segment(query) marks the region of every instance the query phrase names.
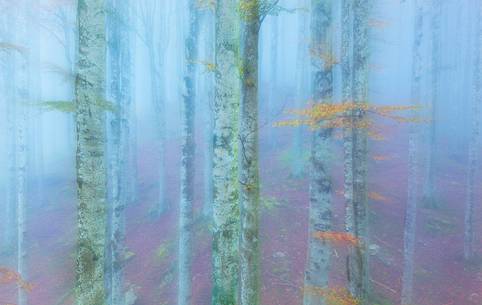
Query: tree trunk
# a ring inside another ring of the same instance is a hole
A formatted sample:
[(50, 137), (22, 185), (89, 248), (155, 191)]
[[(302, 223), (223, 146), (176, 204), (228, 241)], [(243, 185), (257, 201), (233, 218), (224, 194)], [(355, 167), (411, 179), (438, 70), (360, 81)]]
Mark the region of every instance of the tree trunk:
[[(204, 176), (204, 195), (203, 214), (211, 219), (212, 216), (214, 195), (213, 176), (214, 146), (213, 139), (214, 119), (213, 115), (214, 87), (214, 73), (208, 70), (204, 73), (203, 84), (205, 91), (203, 103), (205, 129), (204, 134), (205, 141)], [(205, 54), (206, 60), (210, 63), (214, 63), (215, 59), (215, 52), (214, 37), (215, 33), (214, 14), (215, 13), (209, 10), (204, 14), (205, 38)]]
[[(418, 196), (418, 134), (418, 125), (411, 123), (409, 134), (409, 148), (408, 155), (409, 161), (408, 168), (409, 172), (408, 179), (408, 188), (407, 203), (405, 215), (404, 236), (404, 264), (402, 280), (401, 305), (408, 305), (413, 304), (413, 283), (414, 259), (416, 232), (417, 204), (419, 199)], [(412, 78), (411, 99), (414, 106), (418, 105), (421, 101), (422, 69), (423, 60), (422, 55), (423, 23), (423, 7), (420, 0), (414, 0), (414, 36), (413, 41)], [(416, 116), (415, 109), (411, 115)]]
[(109, 154), (110, 162), (109, 174), (110, 180), (110, 195), (111, 203), (110, 207), (109, 228), (110, 239), (109, 246), (109, 264), (108, 268), (109, 284), (109, 300), (111, 305), (124, 305), (124, 276), (123, 272), (125, 253), (125, 211), (129, 198), (129, 174), (128, 170), (129, 142), (129, 116), (132, 96), (130, 84), (131, 74), (130, 33), (128, 27), (130, 23), (129, 8), (129, 1), (123, 0), (111, 0), (109, 7), (111, 12), (108, 17), (110, 68), (110, 95), (117, 110), (109, 116), (110, 122), (110, 146), (111, 150)]
[[(368, 238), (367, 175), (367, 129), (358, 127), (366, 118), (366, 113), (361, 108), (353, 112), (353, 124), (351, 133), (352, 141), (352, 161), (353, 197), (351, 209), (352, 213), (352, 222), (349, 226), (354, 234), (360, 241), (359, 245), (353, 248), (348, 259), (348, 271), (349, 287), (352, 294), (364, 304), (368, 302), (369, 277), (368, 272), (368, 255), (366, 249), (369, 242)], [(363, 104), (368, 102), (368, 65), (369, 49), (368, 40), (368, 26), (370, 1), (362, 0), (353, 0), (353, 102)]]
[(158, 147), (159, 153), (159, 166), (158, 171), (159, 175), (158, 179), (159, 193), (159, 198), (157, 204), (153, 209), (156, 216), (159, 216), (169, 209), (171, 205), (167, 202), (166, 189), (166, 143), (166, 122), (164, 92), (164, 81), (161, 75), (162, 64), (157, 65), (156, 60), (156, 52), (152, 37), (147, 39), (148, 43), (149, 60), (150, 62), (149, 66), (151, 82), (151, 96), (157, 115), (158, 139), (159, 143)]
[(105, 138), (105, 100), (104, 96), (106, 39), (105, 30), (105, 0), (78, 0), (78, 33), (79, 41), (78, 70), (75, 87), (76, 107), (77, 142), (77, 183), (78, 205), (78, 230), (76, 268), (76, 304), (81, 305), (105, 305), (104, 271), (105, 259), (104, 253), (106, 238), (106, 209), (105, 205), (106, 195)]
[[(353, 78), (352, 74), (353, 64), (352, 50), (353, 46), (353, 1), (349, 0), (342, 0), (342, 26), (341, 49), (341, 62), (342, 84), (342, 103), (349, 103), (353, 102)], [(343, 129), (344, 166), (344, 187), (345, 211), (345, 227), (347, 232), (353, 234), (353, 149), (353, 136), (351, 127), (353, 122), (352, 113), (350, 113), (347, 118), (348, 122), (348, 126)]]
[(476, 195), (475, 196), (477, 182), (476, 177), (477, 170), (479, 166), (478, 155), (479, 149), (480, 123), (480, 106), (482, 102), (482, 91), (481, 58), (480, 50), (482, 43), (482, 5), (477, 6), (477, 21), (476, 36), (474, 46), (474, 63), (473, 67), (474, 95), (471, 102), (472, 103), (471, 116), (471, 133), (469, 145), (469, 155), (467, 181), (467, 191), (465, 207), (464, 228), (464, 258), (468, 260), (472, 259), (474, 255), (473, 247), (474, 237), (474, 233), (473, 214), (475, 205)]
[(178, 305), (190, 305), (192, 302), (192, 254), (193, 232), (193, 204), (194, 182), (194, 168), (195, 137), (194, 130), (195, 100), (195, 76), (196, 68), (195, 63), (197, 55), (198, 34), (199, 30), (198, 25), (199, 21), (198, 14), (198, 9), (195, 0), (189, 0), (189, 31), (185, 43), (185, 49), (186, 65), (184, 77), (183, 102), (182, 131), (181, 179), (179, 233), (179, 266)]
[[(13, 254), (16, 248), (15, 244), (17, 233), (16, 207), (17, 203), (16, 198), (17, 189), (16, 182), (16, 145), (16, 115), (17, 111), (15, 94), (16, 90), (16, 79), (15, 81), (16, 69), (15, 61), (16, 53), (12, 52), (5, 52), (5, 60), (3, 74), (4, 97), (6, 101), (7, 123), (6, 121), (7, 131), (7, 166), (6, 189), (4, 233), (4, 241), (2, 251), (8, 254)], [(15, 13), (12, 12), (6, 21), (5, 32), (3, 38), (7, 41), (14, 42), (14, 35), (15, 22), (13, 17)]]
[(260, 258), (259, 229), (259, 177), (258, 158), (259, 154), (258, 117), (258, 47), (260, 23), (260, 0), (240, 0), (241, 26), (241, 42), (240, 46), (241, 62), (241, 97), (240, 108), (239, 153), (240, 213), (241, 228), (239, 249), (240, 259), (240, 305), (258, 305), (260, 301), (260, 271), (259, 262)]
[(432, 40), (431, 79), (431, 94), (430, 117), (430, 122), (428, 125), (428, 140), (429, 146), (426, 163), (427, 163), (423, 193), (423, 201), (425, 206), (434, 208), (439, 206), (435, 180), (437, 161), (437, 142), (438, 132), (437, 119), (438, 113), (437, 106), (439, 103), (439, 80), (441, 53), (441, 16), (442, 12), (440, 0), (432, 0), (432, 5), (431, 10), (432, 14), (431, 21)]
[[(311, 293), (309, 288), (328, 288), (328, 282), (331, 248), (328, 242), (313, 238), (314, 232), (327, 232), (332, 231), (332, 188), (330, 162), (331, 136), (332, 130), (320, 126), (314, 132), (312, 138), (310, 180), (309, 238), (308, 254), (304, 281), (305, 291), (303, 305), (324, 305), (328, 303), (323, 296)], [(315, 103), (331, 103), (333, 98), (333, 64), (316, 55), (320, 52), (332, 54), (333, 5), (332, 0), (312, 0), (311, 17), (311, 46), (313, 55), (311, 60), (312, 76), (312, 95)]]
[[(307, 62), (309, 57), (307, 42), (308, 37), (307, 33), (308, 23), (308, 14), (303, 11), (298, 11), (298, 36), (296, 80), (296, 104), (295, 109), (301, 109), (308, 99), (308, 78), (306, 66), (308, 66)], [(303, 128), (299, 126), (295, 128), (292, 146), (291, 171), (291, 175), (296, 178), (302, 178), (304, 167), (305, 166), (303, 156)], [(298, 6), (302, 8), (307, 8), (309, 5), (306, 0), (300, 0)]]
[(213, 116), (214, 123), (213, 136), (213, 195), (213, 282), (212, 305), (238, 305), (239, 251), (239, 227), (238, 162), (238, 140), (239, 134), (238, 121), (240, 90), (240, 80), (238, 64), (239, 54), (239, 17), (237, 11), (238, 0), (218, 0), (216, 5), (215, 46), (215, 88)]
[[(28, 149), (28, 110), (26, 106), (31, 102), (30, 79), (30, 74), (31, 54), (29, 50), (22, 53), (16, 53), (15, 62), (19, 68), (13, 76), (16, 80), (16, 92), (14, 96), (14, 101), (16, 104), (16, 150), (15, 154), (16, 168), (16, 209), (17, 239), (17, 271), (23, 278), (28, 279), (27, 272), (26, 258), (27, 254), (26, 239), (27, 228), (26, 227), (26, 210), (28, 186), (27, 181)], [(28, 47), (30, 42), (29, 32), (29, 24), (25, 21), (29, 20), (28, 12), (29, 10), (26, 5), (21, 5), (19, 8), (21, 18), (18, 18), (16, 23), (18, 36), (16, 43)], [(23, 305), (27, 304), (27, 296), (23, 288), (18, 287), (18, 305)]]

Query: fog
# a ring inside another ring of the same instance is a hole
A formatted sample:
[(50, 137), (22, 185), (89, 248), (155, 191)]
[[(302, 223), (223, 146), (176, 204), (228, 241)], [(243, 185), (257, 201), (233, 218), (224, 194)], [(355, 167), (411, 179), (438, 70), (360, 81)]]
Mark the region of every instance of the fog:
[(296, 305), (389, 305), (481, 304), (482, 298), (480, 127), (482, 101), (482, 2), (473, 0), (0, 0), (0, 257), (0, 305), (153, 305)]

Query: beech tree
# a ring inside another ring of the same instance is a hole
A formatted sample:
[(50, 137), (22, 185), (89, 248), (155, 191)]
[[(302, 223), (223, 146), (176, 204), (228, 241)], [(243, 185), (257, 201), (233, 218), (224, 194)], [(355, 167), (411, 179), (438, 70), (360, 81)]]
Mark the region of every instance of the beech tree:
[[(305, 287), (316, 287), (327, 288), (331, 250), (329, 245), (325, 240), (315, 239), (311, 236), (316, 232), (328, 232), (332, 230), (332, 188), (330, 162), (331, 136), (332, 128), (318, 128), (312, 133), (311, 150), (310, 190), (309, 229), (309, 241), (307, 263), (306, 261), (304, 283)], [(329, 0), (311, 0), (311, 64), (312, 98), (315, 103), (332, 103), (333, 95), (333, 74), (334, 64), (329, 59), (333, 57), (332, 41), (333, 37), (333, 2)], [(325, 298), (310, 292), (309, 289), (305, 289), (303, 305), (327, 305)]]
[(104, 96), (106, 63), (106, 51), (105, 0), (79, 0), (77, 9), (78, 19), (78, 60), (75, 90), (77, 137), (77, 166), (78, 222), (76, 268), (76, 304), (81, 305), (89, 304), (94, 305), (104, 305), (106, 294), (104, 283), (106, 232), (106, 182), (107, 176), (105, 160), (105, 145), (106, 141), (105, 128), (105, 115), (107, 104)]

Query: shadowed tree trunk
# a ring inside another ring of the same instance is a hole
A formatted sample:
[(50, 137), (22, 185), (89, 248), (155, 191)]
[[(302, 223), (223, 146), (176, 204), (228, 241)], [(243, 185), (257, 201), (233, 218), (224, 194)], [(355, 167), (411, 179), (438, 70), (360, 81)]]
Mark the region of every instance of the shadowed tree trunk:
[[(366, 114), (362, 107), (352, 112), (353, 125), (351, 132), (352, 150), (351, 154), (352, 180), (353, 196), (350, 209), (352, 213), (352, 221), (348, 227), (351, 228), (352, 232), (360, 241), (359, 245), (351, 249), (348, 259), (348, 271), (349, 289), (353, 296), (358, 299), (364, 304), (368, 304), (369, 283), (368, 264), (368, 255), (366, 249), (369, 242), (368, 238), (367, 175), (367, 132), (366, 128), (358, 127), (366, 118)], [(353, 102), (364, 104), (368, 102), (368, 62), (369, 52), (368, 37), (369, 31), (368, 24), (371, 1), (361, 0), (353, 0), (353, 65), (352, 84)]]
[[(408, 155), (409, 161), (408, 168), (409, 172), (408, 177), (408, 185), (407, 204), (405, 213), (404, 236), (404, 264), (402, 280), (401, 305), (407, 305), (413, 304), (413, 283), (414, 259), (416, 232), (417, 206), (418, 202), (418, 170), (419, 166), (418, 161), (418, 125), (411, 123), (409, 134), (409, 148)], [(422, 54), (423, 24), (423, 7), (420, 0), (414, 0), (414, 20), (412, 54), (412, 73), (411, 102), (415, 106), (421, 103), (422, 68), (423, 61)], [(417, 115), (413, 110), (412, 115)]]
[(126, 0), (110, 0), (108, 20), (109, 48), (110, 94), (112, 101), (116, 107), (116, 111), (109, 115), (110, 137), (109, 167), (110, 191), (109, 232), (110, 236), (109, 249), (109, 264), (107, 269), (109, 278), (109, 302), (113, 305), (124, 305), (124, 288), (125, 240), (125, 210), (130, 198), (129, 189), (130, 176), (128, 171), (130, 142), (129, 131), (129, 114), (131, 110), (131, 103), (132, 93), (130, 83), (131, 75), (130, 32), (129, 28), (130, 22), (130, 2)]
[(77, 255), (76, 260), (76, 305), (104, 305), (106, 293), (104, 285), (106, 226), (106, 178), (105, 153), (105, 98), (104, 100), (106, 46), (105, 23), (105, 0), (78, 0), (78, 70), (75, 87), (77, 138), (77, 178), (78, 212)]
[(180, 204), (179, 233), (179, 268), (178, 305), (190, 305), (192, 302), (192, 261), (193, 225), (194, 168), (195, 136), (194, 132), (195, 100), (195, 79), (199, 25), (199, 14), (196, 0), (189, 0), (189, 7), (188, 32), (185, 44), (185, 50), (186, 64), (185, 73), (183, 77), (184, 87), (182, 94), (183, 101), (182, 132), (181, 176)]
[[(341, 5), (342, 14), (341, 53), (342, 92), (342, 103), (348, 103), (353, 102), (353, 79), (352, 75), (353, 61), (352, 52), (353, 44), (353, 1), (349, 0), (342, 0)], [(348, 233), (353, 233), (353, 172), (352, 155), (353, 151), (352, 130), (351, 126), (353, 121), (352, 118), (353, 114), (351, 112), (347, 118), (350, 122), (349, 126), (343, 129), (344, 166), (344, 183), (345, 215), (345, 228)]]
[(212, 305), (233, 305), (238, 304), (239, 252), (239, 232), (238, 157), (238, 122), (240, 90), (240, 78), (238, 65), (239, 55), (239, 18), (237, 8), (238, 0), (218, 0), (216, 4), (215, 47), (215, 88), (213, 118), (214, 125), (213, 134), (213, 219), (213, 282)]
[[(332, 188), (330, 164), (331, 134), (333, 130), (319, 126), (313, 133), (312, 137), (310, 183), (309, 235), (308, 257), (306, 262), (304, 283), (305, 287), (328, 288), (329, 265), (331, 253), (331, 248), (327, 241), (313, 238), (313, 232), (327, 232), (332, 231)], [(333, 62), (327, 61), (333, 53), (332, 46), (333, 14), (333, 0), (311, 0), (311, 53), (312, 95), (314, 103), (331, 103), (333, 98)], [(303, 305), (324, 305), (328, 303), (324, 297), (305, 289)]]
[(258, 51), (259, 31), (261, 22), (260, 7), (260, 0), (240, 0), (241, 26), (240, 56), (241, 66), (241, 87), (239, 145), (239, 152), (240, 214), (241, 228), (239, 249), (240, 259), (240, 305), (258, 305), (260, 301), (260, 271), (259, 262), (260, 258), (259, 229), (259, 177), (258, 158), (259, 154), (258, 117)]

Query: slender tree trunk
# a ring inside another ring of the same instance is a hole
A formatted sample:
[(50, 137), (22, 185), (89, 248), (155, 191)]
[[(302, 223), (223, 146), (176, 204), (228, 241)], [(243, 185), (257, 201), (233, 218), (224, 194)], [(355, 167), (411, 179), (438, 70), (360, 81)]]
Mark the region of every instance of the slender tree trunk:
[[(17, 104), (16, 129), (16, 163), (17, 211), (17, 272), (26, 278), (26, 243), (25, 239), (26, 235), (26, 208), (27, 184), (26, 180), (27, 162), (27, 112), (26, 105), (30, 102), (28, 84), (28, 58), (19, 58), (20, 66), (18, 80), (18, 86), (17, 90), (19, 93), (16, 100)], [(25, 305), (27, 301), (25, 291), (19, 287), (18, 290), (18, 305)]]
[(260, 258), (259, 229), (259, 194), (260, 190), (258, 160), (259, 153), (258, 118), (258, 47), (260, 23), (260, 0), (240, 0), (241, 20), (241, 42), (240, 46), (241, 62), (241, 94), (240, 111), (239, 150), (240, 160), (239, 164), (240, 202), (240, 214), (241, 228), (239, 249), (240, 259), (240, 305), (258, 305), (260, 301), (260, 269), (259, 262)]
[[(4, 247), (1, 251), (12, 255), (17, 247), (15, 243), (17, 234), (16, 205), (17, 207), (16, 195), (17, 191), (16, 180), (16, 145), (16, 118), (17, 108), (15, 95), (16, 89), (16, 66), (15, 62), (16, 53), (12, 52), (5, 52), (5, 60), (3, 74), (4, 96), (6, 100), (7, 124), (7, 163), (6, 191), (5, 216)], [(15, 32), (13, 29), (15, 28), (14, 14), (13, 11), (6, 21), (4, 40), (13, 42), (15, 38), (13, 37)]]
[(110, 0), (110, 13), (108, 18), (109, 36), (110, 74), (110, 95), (117, 110), (109, 116), (110, 124), (111, 151), (109, 155), (110, 161), (110, 214), (109, 233), (110, 233), (108, 274), (110, 282), (109, 300), (111, 305), (124, 305), (124, 274), (123, 270), (125, 261), (125, 211), (129, 198), (129, 191), (128, 187), (129, 181), (128, 165), (129, 147), (129, 117), (132, 96), (130, 84), (131, 75), (130, 32), (128, 27), (130, 23), (129, 8), (129, 1), (123, 0)]
[[(205, 142), (204, 177), (204, 195), (203, 214), (211, 218), (213, 210), (214, 190), (213, 180), (214, 142), (213, 138), (214, 120), (213, 110), (214, 92), (214, 73), (207, 71), (204, 76), (205, 99), (204, 102), (204, 117), (205, 129), (204, 134)], [(209, 10), (204, 14), (205, 38), (205, 54), (206, 60), (210, 63), (214, 63), (215, 59), (215, 54), (214, 36), (215, 32), (214, 13)]]
[[(278, 90), (278, 74), (279, 72), (278, 61), (279, 33), (279, 16), (275, 15), (270, 16), (271, 21), (270, 28), (270, 39), (269, 68), (268, 85), (269, 94), (266, 107), (267, 113), (267, 119), (270, 123), (274, 118), (276, 106), (276, 103), (279, 97)], [(276, 149), (277, 143), (277, 138), (274, 134), (275, 129), (270, 127), (268, 135), (269, 142), (268, 142), (270, 149)]]
[[(409, 134), (409, 149), (408, 154), (409, 162), (408, 167), (409, 171), (407, 204), (405, 214), (404, 237), (404, 266), (402, 280), (401, 305), (407, 305), (413, 304), (413, 281), (414, 259), (416, 232), (416, 225), (418, 197), (418, 170), (419, 166), (418, 161), (418, 125), (411, 123)], [(423, 60), (422, 55), (423, 23), (423, 7), (421, 1), (414, 0), (414, 22), (413, 41), (412, 78), (411, 99), (414, 106), (418, 105), (421, 101), (422, 69)], [(416, 116), (415, 110), (411, 113)]]
[[(327, 232), (332, 231), (332, 188), (330, 164), (329, 158), (331, 145), (331, 136), (332, 130), (320, 127), (314, 131), (312, 139), (310, 181), (309, 239), (308, 254), (305, 270), (304, 287), (328, 288), (328, 282), (331, 248), (326, 241), (313, 238), (313, 232)], [(332, 53), (333, 4), (332, 0), (312, 0), (311, 17), (311, 47), (314, 55), (320, 52)], [(324, 60), (318, 56), (312, 56), (311, 62), (312, 74), (312, 95), (315, 103), (331, 103), (333, 98), (333, 64)], [(305, 289), (303, 305), (327, 305), (325, 298), (319, 295), (310, 293), (310, 289)]]
[(239, 222), (238, 167), (238, 138), (239, 134), (238, 121), (240, 90), (240, 78), (238, 66), (239, 52), (239, 18), (237, 10), (238, 0), (218, 0), (216, 5), (215, 46), (215, 88), (213, 116), (214, 125), (213, 134), (213, 195), (213, 282), (212, 305), (233, 305), (238, 304), (239, 252)]
[(473, 67), (474, 95), (471, 102), (471, 133), (469, 145), (469, 155), (467, 181), (467, 191), (465, 207), (464, 228), (464, 258), (467, 260), (473, 258), (474, 254), (473, 248), (474, 234), (473, 214), (475, 205), (476, 176), (477, 169), (479, 166), (478, 154), (479, 150), (480, 122), (480, 106), (482, 102), (482, 92), (481, 57), (480, 50), (482, 43), (482, 5), (478, 4), (477, 9), (477, 20), (476, 36), (474, 46), (474, 63)]
[(105, 111), (104, 102), (106, 38), (105, 29), (105, 0), (78, 0), (78, 35), (79, 39), (78, 70), (75, 89), (76, 105), (77, 147), (78, 234), (77, 241), (76, 276), (76, 305), (104, 305), (106, 294), (104, 284), (105, 257), (104, 253), (106, 241), (106, 174), (105, 157)]
[[(342, 87), (342, 103), (349, 103), (353, 102), (353, 75), (352, 77), (353, 61), (352, 53), (353, 47), (353, 1), (349, 0), (342, 0), (341, 6), (342, 16), (341, 59)], [(353, 136), (351, 127), (353, 124), (353, 115), (351, 112), (347, 118), (349, 126), (343, 129), (344, 166), (344, 183), (345, 215), (345, 227), (347, 232), (353, 234), (353, 159)]]
[[(354, 235), (360, 240), (359, 245), (352, 250), (348, 259), (348, 270), (349, 288), (354, 297), (358, 298), (363, 304), (367, 304), (369, 290), (368, 255), (366, 250), (368, 243), (367, 180), (367, 129), (358, 127), (362, 121), (366, 120), (366, 114), (362, 107), (353, 112), (353, 124), (351, 133), (352, 141), (352, 167), (353, 189), (353, 198), (351, 210), (353, 213), (351, 227)], [(368, 25), (370, 1), (362, 0), (353, 0), (353, 102), (363, 104), (368, 102), (368, 59), (369, 55), (368, 34)]]
[(439, 81), (441, 49), (441, 23), (442, 5), (440, 0), (432, 0), (431, 13), (432, 11), (431, 23), (432, 39), (431, 86), (430, 123), (428, 133), (428, 140), (429, 146), (426, 163), (427, 164), (423, 192), (423, 198), (424, 204), (428, 207), (437, 207), (439, 204), (437, 196), (437, 192), (435, 183), (435, 179), (437, 163), (437, 142), (438, 132), (437, 119), (438, 113), (437, 106), (439, 103)]
[[(16, 180), (16, 194), (17, 254), (17, 271), (23, 278), (28, 279), (26, 260), (27, 253), (26, 242), (26, 235), (27, 231), (26, 224), (26, 210), (28, 186), (26, 176), (27, 176), (28, 154), (28, 110), (26, 105), (31, 104), (30, 78), (31, 50), (20, 53), (16, 53), (15, 61), (19, 68), (13, 76), (17, 82), (16, 92), (14, 96), (16, 105)], [(18, 36), (17, 43), (24, 46), (29, 46), (31, 37), (28, 23), (29, 19), (28, 12), (29, 10), (25, 3), (18, 7), (20, 13), (16, 23)], [(18, 305), (23, 305), (27, 304), (27, 296), (23, 288), (18, 287)]]
[[(296, 96), (296, 104), (295, 109), (301, 109), (308, 98), (308, 75), (306, 67), (308, 66), (307, 62), (309, 57), (307, 39), (308, 41), (307, 29), (308, 31), (308, 14), (303, 11), (298, 11), (298, 36), (297, 59)], [(299, 126), (295, 128), (292, 146), (291, 171), (291, 175), (298, 178), (302, 177), (305, 164), (303, 158), (303, 128)], [(306, 0), (300, 0), (298, 6), (302, 8), (308, 8), (309, 4)]]
[(185, 43), (185, 50), (186, 64), (185, 73), (183, 79), (184, 83), (183, 100), (182, 133), (181, 177), (180, 219), (179, 220), (179, 266), (178, 305), (190, 305), (192, 301), (192, 254), (193, 232), (193, 204), (194, 182), (194, 163), (195, 141), (194, 125), (195, 105), (195, 76), (196, 68), (195, 63), (197, 54), (199, 13), (195, 0), (189, 0), (189, 21), (188, 19), (189, 31)]
[(158, 171), (159, 175), (158, 179), (159, 191), (159, 198), (157, 204), (153, 209), (156, 216), (159, 216), (170, 208), (168, 201), (167, 203), (166, 188), (166, 120), (165, 111), (164, 88), (164, 80), (161, 75), (162, 63), (156, 64), (156, 52), (152, 36), (146, 39), (148, 40), (147, 47), (149, 52), (151, 88), (151, 96), (157, 115), (158, 135), (159, 165)]

